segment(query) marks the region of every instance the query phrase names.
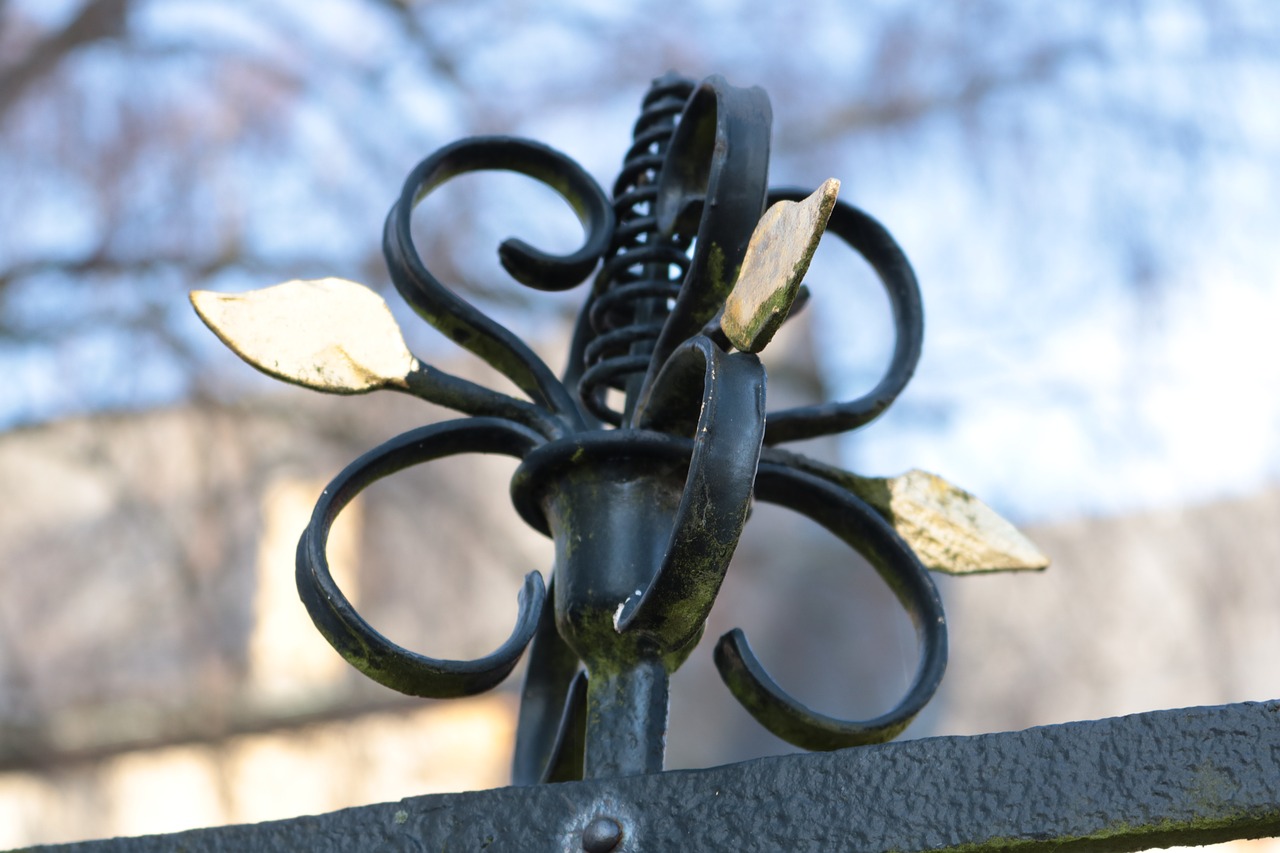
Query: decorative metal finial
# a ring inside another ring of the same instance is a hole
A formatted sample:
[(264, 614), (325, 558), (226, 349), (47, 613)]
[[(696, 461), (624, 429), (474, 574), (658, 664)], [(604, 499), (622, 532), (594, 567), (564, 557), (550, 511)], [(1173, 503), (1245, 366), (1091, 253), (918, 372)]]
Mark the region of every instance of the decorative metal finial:
[[(474, 137), (444, 147), (413, 169), (384, 226), (384, 253), (397, 291), (428, 323), (508, 376), (528, 399), (509, 396), (426, 366), (410, 353), (383, 299), (363, 285), (334, 279), (286, 284), (236, 296), (193, 291), (191, 299), (203, 320), (242, 358), (272, 376), (322, 391), (351, 394), (391, 388), (471, 416), (414, 429), (364, 454), (335, 478), (323, 493), (297, 549), (297, 585), (318, 629), (351, 664), (386, 686), (411, 695), (444, 698), (480, 693), (500, 683), (532, 643), (513, 768), (516, 784), (656, 772), (663, 768), (668, 678), (695, 647), (754, 500), (779, 504), (818, 522), (872, 562), (913, 618), (920, 638), (921, 660), (905, 697), (875, 720), (849, 721), (818, 714), (782, 690), (763, 669), (739, 629), (716, 644), (715, 663), (736, 699), (771, 732), (804, 749), (825, 750), (889, 740), (901, 731), (933, 695), (946, 665), (946, 634), (942, 606), (927, 569), (956, 573), (1043, 568), (1048, 561), (1013, 528), (970, 495), (921, 471), (890, 479), (865, 478), (777, 448), (785, 442), (839, 433), (865, 425), (886, 409), (907, 384), (920, 354), (923, 325), (918, 285), (906, 258), (887, 231), (868, 215), (836, 198), (839, 184), (831, 179), (815, 192), (767, 189), (771, 110), (763, 90), (735, 88), (716, 75), (697, 85), (672, 73), (653, 82), (611, 202), (591, 177), (568, 157), (535, 142), (503, 137)], [(556, 542), (550, 596), (536, 571), (525, 578), (515, 630), (500, 648), (478, 661), (438, 660), (395, 646), (362, 619), (330, 576), (325, 549), (330, 525), (348, 502), (369, 484), (404, 468), (459, 453), (498, 453), (521, 459), (510, 488), (519, 515)], [(498, 248), (502, 266), (521, 284), (548, 292), (574, 287), (603, 262), (577, 321), (566, 374), (560, 379), (522, 341), (438, 281), (420, 259), (410, 235), (410, 213), (424, 196), (457, 174), (482, 170), (519, 171), (556, 189), (578, 214), (587, 235), (581, 250), (552, 256), (514, 239)], [(823, 232), (832, 232), (871, 263), (890, 298), (897, 336), (888, 370), (862, 398), (765, 412), (765, 371), (756, 355), (809, 295), (801, 283)]]

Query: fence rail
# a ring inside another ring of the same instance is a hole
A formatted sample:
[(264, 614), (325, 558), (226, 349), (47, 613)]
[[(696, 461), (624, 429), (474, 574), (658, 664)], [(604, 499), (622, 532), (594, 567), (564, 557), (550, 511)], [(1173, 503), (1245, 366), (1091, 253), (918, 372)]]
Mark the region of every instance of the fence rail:
[(1280, 835), (1280, 700), (1154, 712), (981, 736), (932, 738), (821, 753), (768, 758), (717, 768), (423, 797), (277, 822), (33, 848), (48, 853), (210, 853), (288, 850), (397, 853), (434, 850), (563, 851), (602, 849), (584, 845), (583, 832), (602, 817), (623, 830), (614, 851), (665, 850), (853, 850), (871, 853), (942, 851), (1131, 850)]

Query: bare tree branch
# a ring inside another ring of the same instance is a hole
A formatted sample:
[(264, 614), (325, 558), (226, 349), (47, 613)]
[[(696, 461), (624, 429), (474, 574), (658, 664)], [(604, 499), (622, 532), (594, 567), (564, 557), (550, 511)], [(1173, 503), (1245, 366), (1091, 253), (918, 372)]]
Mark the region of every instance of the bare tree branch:
[(856, 100), (826, 116), (823, 120), (788, 139), (788, 143), (824, 143), (852, 134), (894, 129), (903, 130), (927, 117), (974, 109), (995, 95), (1014, 89), (1050, 84), (1068, 63), (1083, 59), (1102, 60), (1102, 50), (1094, 41), (1075, 41), (1066, 43), (1042, 46), (1026, 55), (1014, 68), (996, 70), (975, 68), (955, 86), (933, 91), (901, 91), (878, 99)]
[(81, 47), (99, 41), (118, 37), (123, 34), (130, 0), (89, 0), (66, 26), (37, 43), (23, 58), (0, 74), (0, 117), (4, 116), (23, 94), (44, 77), (56, 70), (65, 58)]

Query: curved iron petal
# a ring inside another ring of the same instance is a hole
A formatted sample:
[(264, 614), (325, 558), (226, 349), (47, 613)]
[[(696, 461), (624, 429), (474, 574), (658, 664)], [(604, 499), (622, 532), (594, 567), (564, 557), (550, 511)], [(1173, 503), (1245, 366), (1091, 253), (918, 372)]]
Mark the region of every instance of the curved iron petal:
[(521, 283), (543, 290), (562, 290), (581, 282), (596, 265), (607, 246), (614, 226), (614, 215), (606, 195), (590, 175), (569, 157), (539, 143), (506, 137), (474, 137), (444, 147), (420, 163), (407, 178), (399, 200), (389, 214), (384, 231), (383, 250), (393, 282), (404, 299), (434, 327), (499, 370), (536, 401), (580, 428), (585, 425), (575, 400), (540, 358), (518, 337), (446, 287), (430, 273), (415, 249), (411, 231), (412, 208), (428, 193), (452, 177), (473, 171), (509, 170), (535, 178), (556, 190), (571, 204), (586, 230), (586, 240), (581, 250), (561, 258), (538, 251), (520, 240), (505, 240), (499, 251), (504, 266)]
[(719, 312), (734, 283), (750, 239), (765, 205), (772, 113), (768, 97), (758, 86), (747, 89), (731, 86), (720, 75), (712, 75), (695, 90), (682, 114), (661, 172), (655, 204), (659, 229), (666, 234), (697, 231), (691, 262), (674, 305), (654, 345), (644, 388), (651, 386), (672, 352)]
[(614, 622), (619, 633), (635, 632), (650, 637), (663, 652), (675, 652), (699, 636), (716, 598), (747, 517), (764, 430), (765, 373), (756, 356), (743, 353), (725, 355), (707, 338), (699, 335), (675, 351), (636, 411), (640, 427), (693, 436), (693, 449), (686, 481), (663, 562), (642, 594), (625, 600)]
[(434, 659), (406, 649), (385, 638), (359, 615), (333, 579), (326, 556), (327, 537), (332, 524), (342, 510), (360, 491), (382, 478), (410, 466), (459, 453), (492, 453), (521, 457), (543, 440), (525, 427), (497, 419), (471, 418), (422, 427), (398, 436), (355, 460), (328, 485), (314, 508), (311, 520), (298, 543), (296, 579), (299, 593), (316, 627), (344, 658), (371, 679), (407, 695), (435, 698), (449, 698), (476, 694), (496, 686), (509, 674), (534, 635), (545, 597), (545, 587), (538, 572), (528, 573), (518, 599), (518, 617), (512, 634), (494, 653), (472, 661)]
[(860, 721), (843, 720), (816, 712), (790, 696), (769, 676), (752, 651), (742, 631), (736, 629), (722, 636), (715, 649), (715, 662), (727, 686), (743, 707), (772, 733), (794, 745), (809, 750), (828, 750), (887, 741), (899, 734), (922, 709), (936, 691), (946, 667), (947, 638), (941, 600), (931, 579), (912, 551), (871, 507), (849, 492), (821, 478), (773, 463), (762, 462), (757, 479), (757, 498), (794, 510), (816, 521), (868, 559), (908, 611), (916, 627), (921, 649), (920, 663), (906, 694), (893, 709), (873, 719)]
[[(894, 350), (885, 373), (874, 388), (866, 394), (851, 401), (824, 403), (790, 408), (769, 413), (765, 444), (770, 445), (846, 432), (867, 424), (886, 410), (910, 381), (920, 357), (924, 331), (923, 310), (917, 280), (908, 260), (889, 232), (874, 218), (850, 204), (837, 200), (827, 224), (827, 231), (834, 234), (856, 251), (871, 265), (885, 288), (895, 324)], [(800, 201), (808, 195), (804, 190), (773, 189), (769, 195), (770, 204), (781, 200)]]

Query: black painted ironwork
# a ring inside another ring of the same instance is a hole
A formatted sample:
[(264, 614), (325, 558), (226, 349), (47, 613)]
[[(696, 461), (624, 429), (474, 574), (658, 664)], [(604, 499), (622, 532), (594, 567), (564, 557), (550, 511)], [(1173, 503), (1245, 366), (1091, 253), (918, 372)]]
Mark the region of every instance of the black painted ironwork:
[[(883, 741), (899, 733), (932, 696), (946, 665), (946, 634), (940, 600), (925, 568), (879, 514), (815, 464), (798, 470), (794, 456), (770, 449), (783, 442), (840, 432), (865, 424), (885, 409), (908, 381), (920, 352), (923, 315), (911, 266), (886, 231), (863, 212), (838, 202), (829, 227), (876, 268), (890, 297), (898, 340), (886, 377), (864, 399), (765, 413), (765, 371), (755, 354), (735, 351), (716, 325), (766, 203), (806, 195), (767, 187), (771, 110), (763, 90), (736, 88), (715, 75), (698, 84), (671, 74), (657, 80), (646, 97), (611, 203), (591, 178), (567, 157), (536, 143), (508, 138), (472, 138), (444, 147), (414, 168), (387, 220), (383, 248), (396, 289), (427, 322), (501, 371), (531, 399), (529, 403), (466, 387), (443, 401), (473, 417), (412, 430), (357, 459), (326, 488), (298, 548), (298, 588), (317, 626), (344, 657), (378, 682), (407, 694), (444, 698), (486, 691), (507, 676), (532, 640), (514, 764), (516, 783), (643, 774), (662, 770), (667, 717), (667, 683), (700, 636), (754, 499), (778, 504), (812, 518), (871, 560), (917, 624), (922, 654), (914, 682), (899, 705), (874, 720), (846, 721), (816, 713), (782, 690), (765, 672), (740, 630), (730, 632), (717, 645), (716, 664), (733, 695), (769, 730), (799, 747), (818, 751)], [(549, 596), (538, 573), (527, 576), (512, 636), (491, 655), (474, 661), (438, 660), (401, 648), (380, 635), (350, 605), (328, 571), (324, 549), (329, 526), (347, 502), (370, 483), (405, 467), (460, 453), (499, 453), (520, 458), (511, 493), (522, 518), (557, 543)], [(490, 168), (520, 172), (555, 188), (579, 215), (587, 236), (581, 250), (559, 258), (512, 239), (498, 249), (503, 266), (521, 284), (547, 291), (573, 287), (604, 261), (578, 320), (566, 375), (559, 379), (522, 341), (436, 280), (417, 253), (409, 228), (414, 204), (453, 175)]]
[(142, 853), (304, 850), (314, 853), (419, 853), (426, 850), (551, 851), (856, 851), (863, 853), (1126, 851), (1280, 835), (1280, 702), (1163, 711), (972, 737), (937, 737), (828, 753), (773, 757), (712, 769), (421, 797), (287, 821), (43, 848), (48, 853)]

